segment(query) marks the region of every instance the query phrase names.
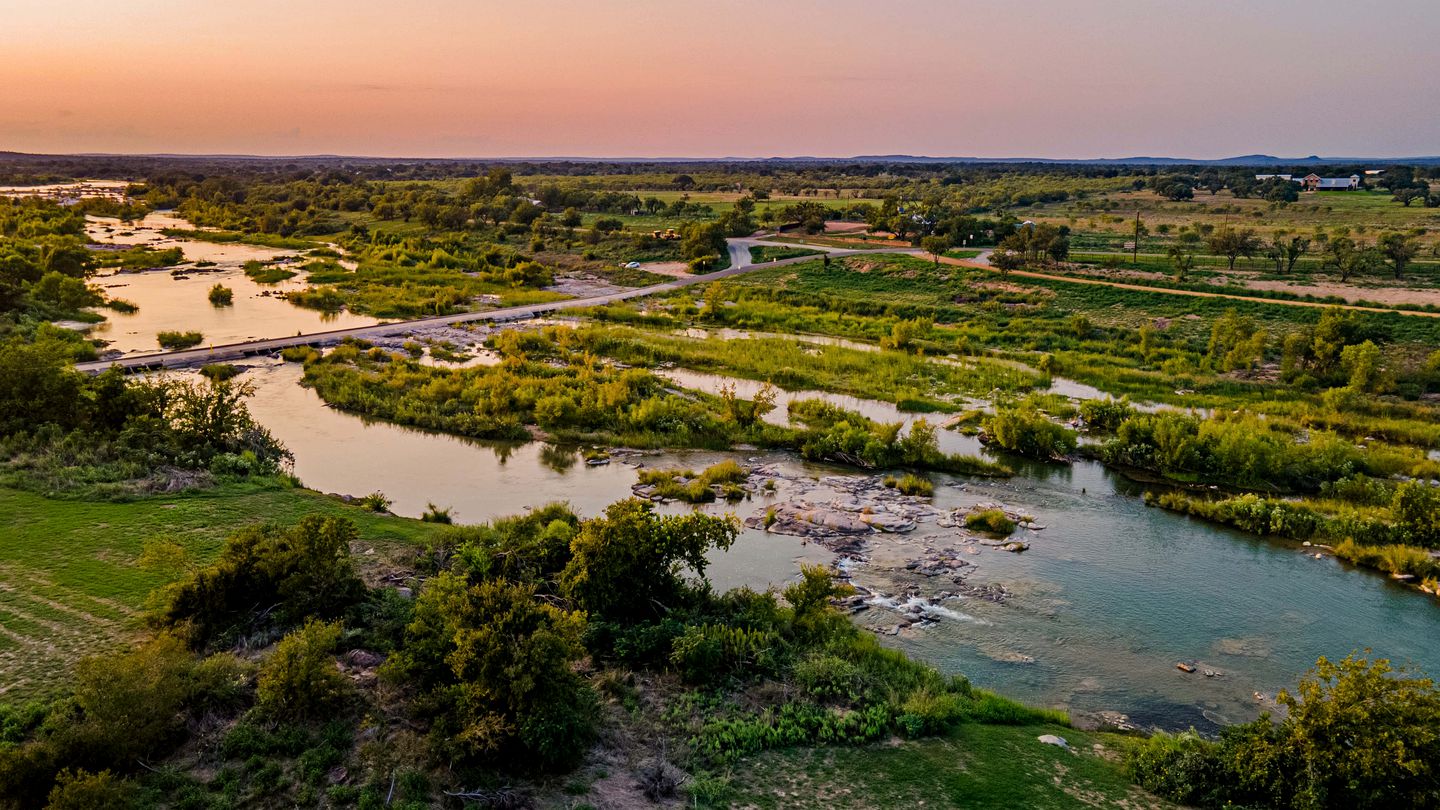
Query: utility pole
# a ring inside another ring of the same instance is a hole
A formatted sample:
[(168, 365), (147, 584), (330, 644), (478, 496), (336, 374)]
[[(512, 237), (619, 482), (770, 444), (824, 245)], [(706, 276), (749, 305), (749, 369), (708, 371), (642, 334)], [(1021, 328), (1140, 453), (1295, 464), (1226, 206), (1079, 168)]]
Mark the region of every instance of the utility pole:
[(1140, 238), (1140, 229), (1141, 227), (1140, 212), (1137, 208), (1135, 223), (1134, 236), (1134, 240), (1132, 244), (1132, 266), (1138, 266), (1138, 249)]

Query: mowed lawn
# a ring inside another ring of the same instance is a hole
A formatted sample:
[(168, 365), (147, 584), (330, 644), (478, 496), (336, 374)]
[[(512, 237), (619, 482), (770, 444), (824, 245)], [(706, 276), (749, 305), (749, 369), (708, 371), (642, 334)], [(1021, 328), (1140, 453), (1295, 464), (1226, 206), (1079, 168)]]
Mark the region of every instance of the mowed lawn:
[(289, 524), (309, 514), (344, 515), (360, 525), (362, 553), (373, 547), (377, 553), (414, 543), (434, 529), (429, 523), (375, 514), (309, 490), (227, 486), (208, 491), (121, 503), (53, 499), (0, 486), (0, 515), (6, 516), (0, 540), (0, 702), (48, 695), (62, 686), (75, 659), (117, 648), (142, 630), (141, 614), (148, 594), (166, 583), (172, 573), (140, 566), (139, 560), (148, 539), (168, 538), (186, 547), (195, 563), (214, 559), (228, 534), (243, 525), (271, 522)]
[[(731, 774), (733, 806), (764, 809), (849, 808), (1029, 808), (1168, 808), (1173, 806), (1130, 784), (1121, 771), (1120, 760), (1125, 739), (1117, 735), (1088, 733), (1054, 726), (1005, 726), (966, 723), (946, 737), (860, 747), (805, 748), (761, 754), (738, 763)], [(1055, 734), (1069, 742), (1071, 751), (1038, 742), (1038, 735)]]

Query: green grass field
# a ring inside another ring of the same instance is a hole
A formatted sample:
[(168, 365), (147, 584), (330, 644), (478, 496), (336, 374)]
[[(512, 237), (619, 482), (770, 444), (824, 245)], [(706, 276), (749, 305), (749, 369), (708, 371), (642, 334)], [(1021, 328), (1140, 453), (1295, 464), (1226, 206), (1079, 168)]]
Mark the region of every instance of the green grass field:
[[(830, 747), (771, 752), (743, 761), (731, 775), (732, 806), (768, 809), (933, 807), (938, 808), (1054, 808), (1103, 807), (1159, 808), (1172, 806), (1130, 785), (1117, 764), (1124, 738), (1114, 735), (1085, 733), (1060, 727), (962, 724), (949, 737), (854, 748)], [(1073, 752), (1037, 742), (1037, 735), (1058, 734), (1071, 744)]]
[(291, 523), (308, 514), (342, 514), (358, 523), (365, 546), (381, 550), (411, 544), (433, 529), (428, 523), (375, 514), (309, 490), (226, 486), (207, 491), (121, 503), (55, 499), (0, 487), (0, 514), (8, 515), (5, 539), (0, 545), (0, 700), (10, 701), (51, 694), (61, 687), (74, 660), (114, 648), (137, 634), (146, 597), (169, 580), (170, 573), (141, 567), (139, 559), (149, 539), (170, 538), (186, 548), (196, 563), (213, 559), (227, 534), (245, 524), (269, 522)]

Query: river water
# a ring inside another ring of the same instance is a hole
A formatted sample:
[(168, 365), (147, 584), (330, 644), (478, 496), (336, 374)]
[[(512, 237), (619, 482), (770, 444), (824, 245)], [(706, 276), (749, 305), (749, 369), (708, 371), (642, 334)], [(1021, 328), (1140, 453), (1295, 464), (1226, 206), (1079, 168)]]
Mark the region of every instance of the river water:
[[(1266, 541), (1142, 505), (1139, 486), (1089, 462), (1070, 465), (1030, 465), (1008, 482), (935, 475), (937, 507), (953, 508), (994, 501), (1035, 517), (1045, 530), (1029, 533), (1030, 550), (1018, 555), (983, 546), (969, 558), (969, 583), (1002, 583), (1012, 594), (1003, 604), (967, 597), (943, 602), (945, 617), (933, 625), (883, 640), (990, 689), (1030, 702), (1081, 711), (1119, 711), (1143, 726), (1215, 729), (1217, 724), (1252, 719), (1323, 654), (1334, 658), (1362, 649), (1440, 673), (1440, 646), (1432, 644), (1440, 603), (1329, 558), (1316, 560), (1293, 544)], [(259, 360), (243, 377), (257, 387), (251, 411), (295, 453), (295, 472), (309, 488), (358, 496), (378, 490), (390, 497), (398, 514), (417, 516), (431, 503), (453, 507), (457, 520), (475, 523), (563, 499), (587, 516), (628, 495), (637, 475), (623, 463), (590, 468), (573, 452), (535, 442), (514, 444), (480, 442), (370, 421), (326, 407), (313, 392), (298, 385), (299, 366)], [(796, 574), (800, 560), (830, 561), (834, 554), (795, 538), (748, 530), (729, 553), (712, 555), (711, 577), (719, 588), (778, 586)], [(855, 583), (894, 594), (914, 579), (903, 568), (926, 544), (944, 544), (944, 530), (925, 525), (911, 535), (875, 535), (867, 564), (852, 567)], [(639, 458), (645, 466), (701, 468), (723, 458), (772, 466), (791, 476), (859, 475), (853, 470), (805, 463), (785, 453), (660, 452)], [(730, 509), (742, 517), (764, 512), (773, 495), (748, 502), (704, 507), (717, 515)], [(874, 418), (888, 418), (893, 406), (824, 395), (838, 404), (858, 405)], [(708, 389), (725, 378), (672, 371), (671, 379)], [(856, 617), (863, 624), (885, 625), (878, 606)], [(942, 432), (960, 451), (973, 451), (969, 439)], [(1186, 675), (1173, 665), (1196, 661), (1201, 671)]]
[[(108, 341), (106, 349), (128, 354), (160, 351), (156, 338), (159, 331), (201, 331), (205, 346), (376, 324), (376, 319), (347, 312), (325, 313), (294, 306), (275, 294), (305, 289), (304, 273), (277, 284), (259, 284), (243, 274), (242, 265), (251, 260), (267, 262), (284, 257), (296, 257), (296, 252), (242, 244), (223, 244), (166, 236), (162, 228), (191, 229), (190, 223), (163, 212), (153, 212), (137, 223), (122, 223), (114, 218), (88, 217), (87, 233), (93, 244), (146, 245), (159, 249), (180, 247), (187, 262), (214, 262), (215, 267), (185, 268), (184, 278), (174, 277), (168, 269), (134, 273), (107, 271), (93, 279), (110, 296), (125, 299), (141, 306), (138, 312), (126, 314), (101, 309), (107, 320), (90, 330), (90, 336)], [(233, 305), (218, 307), (209, 304), (207, 291), (219, 282), (233, 291)], [(299, 271), (298, 261), (290, 269)]]

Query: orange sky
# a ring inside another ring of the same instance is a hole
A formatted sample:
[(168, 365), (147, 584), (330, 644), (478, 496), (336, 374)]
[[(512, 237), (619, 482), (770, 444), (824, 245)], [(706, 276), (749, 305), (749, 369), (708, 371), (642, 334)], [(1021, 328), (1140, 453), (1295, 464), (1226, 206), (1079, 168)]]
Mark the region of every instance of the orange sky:
[(1214, 157), (1245, 153), (1387, 155), (1440, 153), (1440, 3), (1433, 0), (1213, 0), (1203, 3), (1175, 0), (893, 0), (883, 3), (846, 0), (617, 0), (506, 2), (495, 0), (227, 0), (67, 0), (0, 0), (0, 150), (289, 154), (335, 153), (396, 156), (737, 156), (886, 154), (1083, 157), (1155, 154)]

